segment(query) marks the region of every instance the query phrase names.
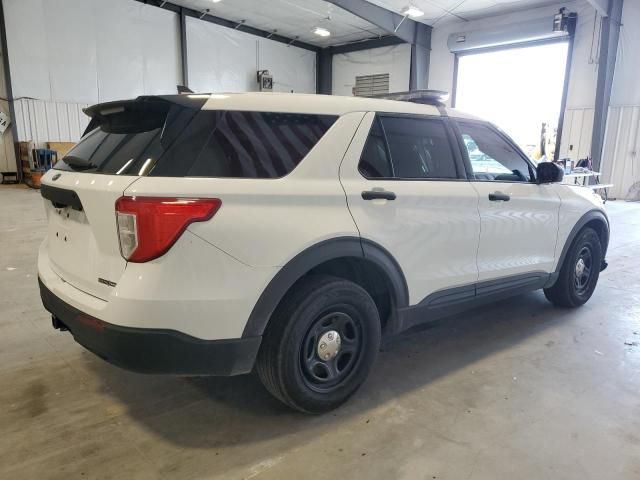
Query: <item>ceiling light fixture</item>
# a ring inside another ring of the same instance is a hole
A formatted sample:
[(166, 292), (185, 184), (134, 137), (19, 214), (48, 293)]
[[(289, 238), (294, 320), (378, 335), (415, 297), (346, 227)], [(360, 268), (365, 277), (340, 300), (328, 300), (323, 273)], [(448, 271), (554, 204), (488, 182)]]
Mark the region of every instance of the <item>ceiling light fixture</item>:
[(328, 30), (324, 28), (320, 27), (315, 27), (315, 30), (314, 28), (313, 33), (322, 37), (327, 37), (331, 35), (331, 32)]
[(413, 18), (420, 17), (424, 15), (424, 12), (418, 8), (412, 5), (407, 6), (404, 10), (403, 8), (402, 14)]

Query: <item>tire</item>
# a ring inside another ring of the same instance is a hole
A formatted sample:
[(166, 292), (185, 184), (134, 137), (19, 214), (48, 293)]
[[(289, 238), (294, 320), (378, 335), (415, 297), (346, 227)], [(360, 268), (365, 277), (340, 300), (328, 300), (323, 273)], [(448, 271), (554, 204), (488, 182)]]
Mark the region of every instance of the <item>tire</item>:
[(552, 287), (544, 289), (544, 294), (549, 301), (558, 306), (572, 308), (580, 306), (587, 302), (595, 290), (599, 276), (602, 262), (602, 248), (600, 240), (596, 232), (591, 227), (581, 230), (572, 243), (560, 270), (558, 279)]
[(287, 294), (274, 313), (265, 333), (257, 361), (257, 372), (263, 384), (270, 393), (290, 407), (306, 413), (322, 413), (336, 408), (352, 396), (366, 379), (379, 350), (381, 333), (379, 314), (374, 301), (365, 290), (353, 282), (326, 275), (314, 275), (304, 279)]

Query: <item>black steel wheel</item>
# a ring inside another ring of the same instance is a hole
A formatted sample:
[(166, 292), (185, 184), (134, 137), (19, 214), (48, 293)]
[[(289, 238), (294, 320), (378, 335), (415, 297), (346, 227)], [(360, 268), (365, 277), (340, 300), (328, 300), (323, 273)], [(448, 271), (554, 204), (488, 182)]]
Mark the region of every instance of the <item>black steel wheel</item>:
[(327, 275), (313, 275), (300, 281), (284, 298), (271, 319), (265, 332), (256, 365), (258, 374), (263, 384), (274, 396), (295, 409), (309, 413), (321, 413), (337, 407), (354, 394), (367, 377), (378, 351), (380, 343), (380, 321), (378, 311), (372, 298), (362, 287), (350, 281)]
[(300, 362), (302, 375), (309, 388), (320, 392), (327, 391), (346, 379), (357, 364), (362, 351), (362, 326), (358, 318), (354, 318), (346, 312), (336, 310), (322, 315), (312, 324), (301, 345), (300, 354)]
[(597, 284), (602, 263), (602, 247), (597, 233), (591, 228), (586, 227), (576, 237), (568, 251), (560, 270), (558, 277), (554, 285), (544, 290), (546, 298), (556, 305), (564, 307), (577, 307), (587, 302), (592, 295)]
[(593, 270), (593, 258), (590, 247), (589, 245), (585, 245), (580, 250), (574, 269), (574, 274), (575, 290), (578, 295), (584, 295), (589, 286), (591, 277)]

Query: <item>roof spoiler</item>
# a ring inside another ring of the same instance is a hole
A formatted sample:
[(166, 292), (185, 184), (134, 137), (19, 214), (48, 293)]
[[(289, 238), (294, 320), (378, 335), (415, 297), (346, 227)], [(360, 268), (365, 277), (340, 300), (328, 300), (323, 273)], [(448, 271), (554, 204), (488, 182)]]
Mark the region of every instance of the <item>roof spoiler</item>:
[(444, 104), (449, 98), (449, 93), (445, 91), (435, 90), (417, 90), (376, 95), (371, 98), (376, 98), (399, 101), (404, 101), (414, 103), (433, 105), (439, 106)]
[(109, 115), (123, 113), (126, 111), (133, 112), (137, 111), (141, 114), (150, 113), (156, 111), (168, 109), (169, 104), (175, 104), (185, 108), (190, 108), (196, 110), (200, 110), (205, 104), (207, 99), (207, 95), (166, 95), (140, 96), (134, 99), (106, 102), (97, 104), (84, 108), (83, 112), (92, 119), (90, 121), (82, 136), (83, 136), (107, 121)]

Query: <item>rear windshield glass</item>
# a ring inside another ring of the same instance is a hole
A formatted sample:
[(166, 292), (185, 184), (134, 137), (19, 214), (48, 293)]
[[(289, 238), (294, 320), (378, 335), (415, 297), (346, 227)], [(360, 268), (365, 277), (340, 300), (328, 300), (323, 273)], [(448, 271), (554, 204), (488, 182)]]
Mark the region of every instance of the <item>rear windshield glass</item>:
[(88, 133), (54, 168), (84, 172), (139, 176), (277, 178), (287, 175), (297, 166), (338, 117), (323, 115), (241, 111), (196, 110), (173, 105), (164, 110), (158, 109), (141, 118), (139, 111), (133, 120), (125, 115), (115, 121), (110, 119)]

